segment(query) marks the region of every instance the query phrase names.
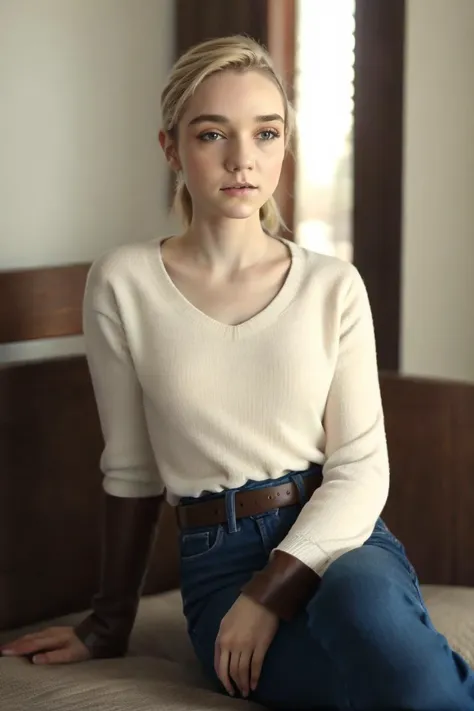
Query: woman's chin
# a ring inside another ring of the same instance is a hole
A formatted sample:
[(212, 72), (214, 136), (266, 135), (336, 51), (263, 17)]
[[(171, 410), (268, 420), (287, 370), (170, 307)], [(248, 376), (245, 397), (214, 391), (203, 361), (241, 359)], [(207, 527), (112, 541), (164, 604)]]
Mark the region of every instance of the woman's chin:
[(241, 204), (239, 205), (231, 205), (223, 207), (219, 210), (220, 214), (224, 217), (230, 219), (248, 219), (254, 216), (259, 214), (260, 205)]

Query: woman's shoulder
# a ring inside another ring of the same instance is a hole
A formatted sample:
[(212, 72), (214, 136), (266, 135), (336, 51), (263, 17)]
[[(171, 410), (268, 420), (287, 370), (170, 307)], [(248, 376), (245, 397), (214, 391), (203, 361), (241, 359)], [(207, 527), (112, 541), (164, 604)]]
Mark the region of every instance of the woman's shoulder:
[(85, 306), (93, 309), (109, 311), (111, 307), (116, 305), (120, 293), (129, 292), (131, 287), (137, 283), (141, 283), (147, 279), (147, 274), (152, 272), (146, 266), (152, 256), (158, 248), (160, 243), (164, 237), (159, 237), (148, 241), (129, 243), (116, 247), (103, 253), (94, 260), (88, 273), (84, 300)]
[(143, 261), (149, 258), (164, 238), (160, 237), (148, 241), (128, 243), (114, 248), (103, 253), (94, 260), (89, 271), (89, 281), (93, 280), (100, 283), (104, 283), (139, 276)]
[(344, 290), (352, 288), (365, 288), (359, 271), (355, 265), (348, 261), (335, 256), (324, 254), (310, 249), (299, 244), (293, 242), (291, 248), (294, 258), (301, 260), (305, 276), (310, 281), (317, 280), (319, 285), (325, 285), (329, 289), (338, 288)]

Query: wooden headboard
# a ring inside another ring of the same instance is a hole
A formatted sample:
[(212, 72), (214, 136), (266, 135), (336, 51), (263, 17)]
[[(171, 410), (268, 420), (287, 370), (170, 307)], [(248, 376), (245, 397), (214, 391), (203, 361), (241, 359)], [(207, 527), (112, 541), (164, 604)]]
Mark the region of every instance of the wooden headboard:
[(381, 373), (381, 382), (391, 466), (391, 489), (384, 517), (404, 543), (422, 581), (428, 583), (474, 586), (474, 535), (473, 531), (474, 511), (474, 384), (403, 377), (393, 374)]
[[(103, 444), (92, 388), (84, 355), (43, 361), (0, 365), (0, 629), (6, 629), (87, 607), (98, 582), (100, 529), (102, 496), (102, 478), (98, 466)], [(80, 335), (83, 291), (89, 266), (83, 264), (54, 268), (0, 273), (0, 345), (42, 338)], [(166, 506), (145, 591), (157, 592), (178, 586), (178, 560), (173, 511)]]
[[(99, 532), (102, 499), (101, 476), (98, 465), (103, 443), (85, 357), (78, 356), (44, 361), (0, 366), (0, 629), (6, 629), (87, 607), (97, 584), (99, 565)], [(423, 582), (474, 585), (474, 538), (470, 530), (474, 511), (474, 490), (470, 478), (474, 472), (474, 386), (403, 378), (381, 373), (381, 379), (392, 468), (392, 488), (385, 517), (394, 532), (402, 538)], [(81, 334), (81, 305), (88, 264), (67, 267), (0, 273), (0, 343), (12, 343), (37, 338)], [(176, 528), (172, 509), (166, 507), (145, 591), (151, 593), (173, 588), (179, 585)]]

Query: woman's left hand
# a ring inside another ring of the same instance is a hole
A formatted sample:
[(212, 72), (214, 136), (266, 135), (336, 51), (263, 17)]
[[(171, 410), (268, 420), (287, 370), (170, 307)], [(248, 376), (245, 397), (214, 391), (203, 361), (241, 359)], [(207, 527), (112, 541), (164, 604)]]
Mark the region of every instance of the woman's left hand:
[(230, 695), (235, 695), (229, 675), (233, 679), (244, 697), (248, 696), (250, 689), (255, 690), (259, 679), (265, 655), (279, 627), (279, 620), (278, 616), (242, 593), (221, 621), (219, 632), (215, 644), (214, 664), (217, 675)]

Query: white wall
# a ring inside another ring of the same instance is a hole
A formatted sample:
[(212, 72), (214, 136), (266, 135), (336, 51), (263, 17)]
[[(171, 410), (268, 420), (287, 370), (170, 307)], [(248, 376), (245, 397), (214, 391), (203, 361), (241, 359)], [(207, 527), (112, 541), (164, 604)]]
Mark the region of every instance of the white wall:
[[(157, 142), (160, 89), (173, 58), (173, 0), (0, 0), (0, 269), (62, 264), (91, 260), (104, 251), (122, 243), (150, 238), (174, 229), (167, 210), (168, 173)], [(0, 351), (0, 361), (25, 356), (82, 349), (81, 339), (67, 342), (8, 347)]]
[(403, 373), (474, 381), (474, 173), (474, 0), (407, 0), (407, 12), (404, 181), (402, 360)]

